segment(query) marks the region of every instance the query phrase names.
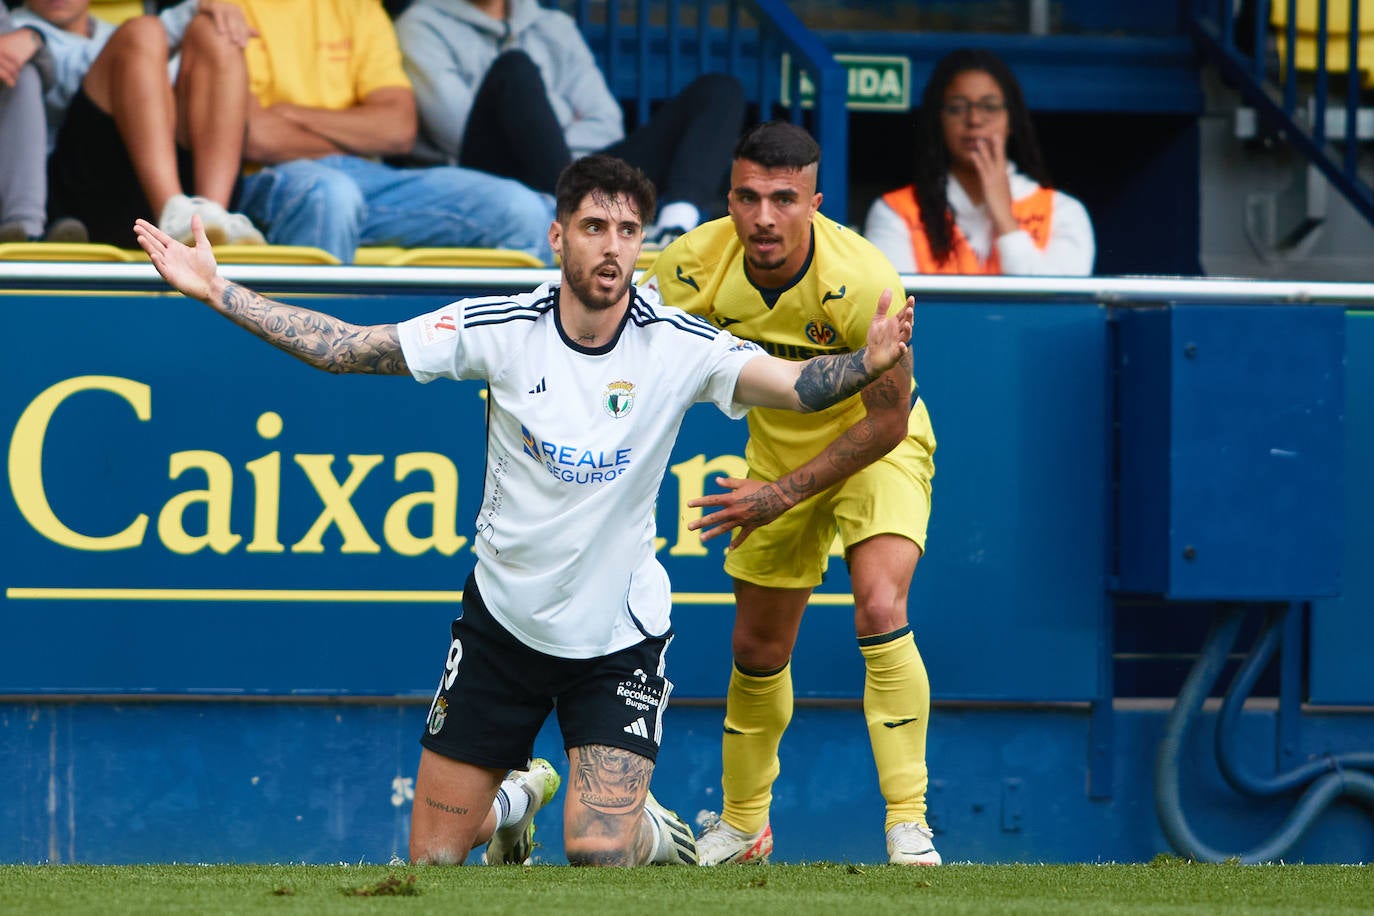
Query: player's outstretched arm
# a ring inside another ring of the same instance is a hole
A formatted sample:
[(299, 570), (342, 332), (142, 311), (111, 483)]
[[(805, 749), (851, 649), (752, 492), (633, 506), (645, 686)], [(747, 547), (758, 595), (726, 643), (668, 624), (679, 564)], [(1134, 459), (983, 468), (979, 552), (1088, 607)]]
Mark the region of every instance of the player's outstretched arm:
[(910, 299), (894, 313), (890, 313), (892, 290), (883, 290), (868, 330), (866, 345), (855, 352), (817, 356), (799, 363), (765, 355), (751, 360), (741, 371), (735, 390), (735, 400), (744, 404), (809, 412), (819, 411), (853, 396), (899, 363), (907, 352), (912, 327), (914, 300)]
[[(714, 509), (689, 523), (689, 530), (700, 530), (703, 541), (734, 531), (730, 549), (737, 547), (756, 529), (773, 521), (791, 507), (819, 493), (881, 458), (906, 437), (910, 406), (911, 355), (906, 343), (910, 336), (910, 322), (914, 309), (914, 298), (908, 297), (905, 307), (896, 317), (907, 316), (898, 362), (862, 388), (861, 392), (867, 415), (824, 446), (823, 450), (807, 463), (772, 482), (726, 477), (716, 481), (726, 492), (702, 496), (687, 503), (690, 507)], [(883, 291), (873, 325), (891, 320), (885, 314), (890, 306), (891, 291)], [(870, 347), (875, 342), (872, 325), (869, 337)]]
[(192, 228), (196, 243), (194, 249), (178, 242), (142, 218), (133, 227), (139, 243), (163, 278), (184, 295), (200, 300), (250, 332), (312, 366), (333, 373), (409, 374), (395, 325), (362, 326), (345, 322), (324, 313), (271, 300), (221, 277), (199, 216), (192, 216)]
[(823, 491), (881, 458), (906, 437), (911, 406), (910, 393), (911, 362), (909, 352), (901, 362), (861, 391), (867, 414), (830, 442), (811, 460), (773, 482), (725, 477), (715, 480), (726, 492), (706, 495), (689, 501), (688, 506), (715, 510), (689, 522), (689, 530), (700, 530), (702, 542), (734, 530), (730, 548), (735, 549), (755, 530), (773, 521), (793, 506)]

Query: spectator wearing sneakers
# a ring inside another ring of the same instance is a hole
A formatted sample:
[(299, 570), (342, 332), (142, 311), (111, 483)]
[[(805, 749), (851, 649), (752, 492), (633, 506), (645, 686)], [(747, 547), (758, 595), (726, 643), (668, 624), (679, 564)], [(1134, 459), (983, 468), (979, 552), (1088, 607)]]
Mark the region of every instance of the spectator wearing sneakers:
[(94, 241), (130, 247), (136, 242), (130, 227), (136, 218), (153, 218), (170, 236), (190, 241), (190, 215), (199, 214), (213, 242), (262, 243), (264, 238), (246, 217), (227, 210), (239, 171), (246, 120), (247, 79), (242, 50), (249, 33), (239, 9), (213, 0), (187, 0), (156, 17), (138, 16), (116, 27), (91, 14), (88, 0), (30, 0), (14, 14), (15, 21), (41, 33), (55, 65), (55, 78), (45, 94), (49, 152), (50, 212), (80, 219)]
[(0, 5), (0, 243), (43, 240), (69, 242), (87, 241), (86, 229), (75, 219), (61, 219), (47, 227), (46, 120), (43, 108), (43, 90), (54, 80), (53, 61), (39, 30), (15, 26), (7, 7)]
[(231, 0), (241, 6), (258, 35), (249, 42), (247, 52), (251, 89), (247, 156), (251, 164), (243, 183), (242, 208), (264, 229), (272, 243), (315, 246), (327, 250), (346, 263), (353, 260), (357, 246), (421, 246), (507, 248), (524, 251), (548, 263), (552, 258), (547, 235), (553, 215), (551, 202), (514, 181), (463, 168), (396, 168), (380, 160), (410, 153), (416, 130), (415, 99), (402, 65), (394, 29), (382, 5), (374, 0)]
[(659, 248), (718, 212), (733, 146), (743, 125), (745, 104), (740, 82), (725, 74), (707, 74), (696, 79), (627, 136), (622, 112), (573, 19), (563, 12), (542, 7), (537, 0), (417, 0), (396, 21), (407, 72), (415, 87), (421, 126), (413, 157), (422, 162), (456, 164), (513, 178), (538, 191), (551, 194), (560, 171), (573, 159), (598, 151), (621, 158), (644, 171), (654, 183), (663, 203), (656, 224), (645, 229), (645, 248)]

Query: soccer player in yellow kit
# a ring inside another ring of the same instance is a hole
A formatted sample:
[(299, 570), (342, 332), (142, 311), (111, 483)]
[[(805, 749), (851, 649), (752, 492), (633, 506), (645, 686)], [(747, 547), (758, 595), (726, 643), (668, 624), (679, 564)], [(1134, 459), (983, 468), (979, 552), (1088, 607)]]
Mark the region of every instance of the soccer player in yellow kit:
[[(736, 611), (732, 640), (734, 663), (727, 696), (723, 743), (723, 811), (697, 840), (702, 866), (765, 860), (774, 846), (769, 817), (772, 785), (781, 770), (777, 750), (794, 708), (790, 659), (807, 601), (821, 577), (838, 531), (854, 589), (856, 634), (866, 668), (863, 707), (886, 807), (885, 829), (890, 862), (934, 866), (941, 862), (926, 821), (926, 736), (930, 699), (929, 682), (907, 620), (907, 591), (925, 543), (935, 442), (925, 405), (918, 397), (913, 408), (910, 351), (902, 362), (853, 398), (808, 416), (757, 407), (749, 413), (748, 480), (723, 478), (726, 491), (693, 502), (715, 509), (692, 524), (708, 538), (736, 529), (724, 567), (734, 580)], [(857, 350), (883, 290), (901, 294), (900, 277), (885, 256), (863, 238), (820, 214), (816, 185), (820, 148), (805, 130), (787, 122), (769, 122), (749, 130), (734, 150), (728, 215), (685, 234), (661, 253), (641, 285), (657, 289), (665, 303), (690, 311), (786, 359)]]

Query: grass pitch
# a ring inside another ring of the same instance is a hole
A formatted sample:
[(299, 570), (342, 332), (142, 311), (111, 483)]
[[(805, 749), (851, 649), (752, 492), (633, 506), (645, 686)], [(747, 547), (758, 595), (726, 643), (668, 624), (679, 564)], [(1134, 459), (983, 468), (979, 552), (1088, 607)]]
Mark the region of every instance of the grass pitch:
[(576, 869), (564, 866), (491, 867), (327, 866), (0, 866), (0, 913), (270, 914), (520, 914), (566, 913), (587, 916), (619, 914), (729, 914), (733, 916), (831, 914), (1120, 914), (1374, 914), (1374, 866), (1270, 866), (1198, 865), (1163, 856), (1148, 865), (954, 865), (931, 869), (833, 864), (688, 868)]

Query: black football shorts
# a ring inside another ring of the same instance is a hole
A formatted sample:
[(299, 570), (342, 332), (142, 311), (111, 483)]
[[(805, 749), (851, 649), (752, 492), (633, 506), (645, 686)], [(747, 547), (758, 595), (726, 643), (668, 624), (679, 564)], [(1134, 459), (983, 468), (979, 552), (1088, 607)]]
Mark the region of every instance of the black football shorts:
[(420, 744), (438, 754), (486, 768), (522, 769), (532, 756), (535, 738), (555, 705), (565, 749), (599, 744), (625, 749), (655, 761), (661, 738), (663, 717), (673, 685), (663, 676), (664, 656), (673, 634), (647, 638), (635, 645), (609, 655), (586, 659), (564, 658), (544, 654), (524, 645), (491, 616), (473, 578), (469, 576), (464, 591), (462, 616), (452, 622), (450, 644), (436, 694), (425, 723)]

